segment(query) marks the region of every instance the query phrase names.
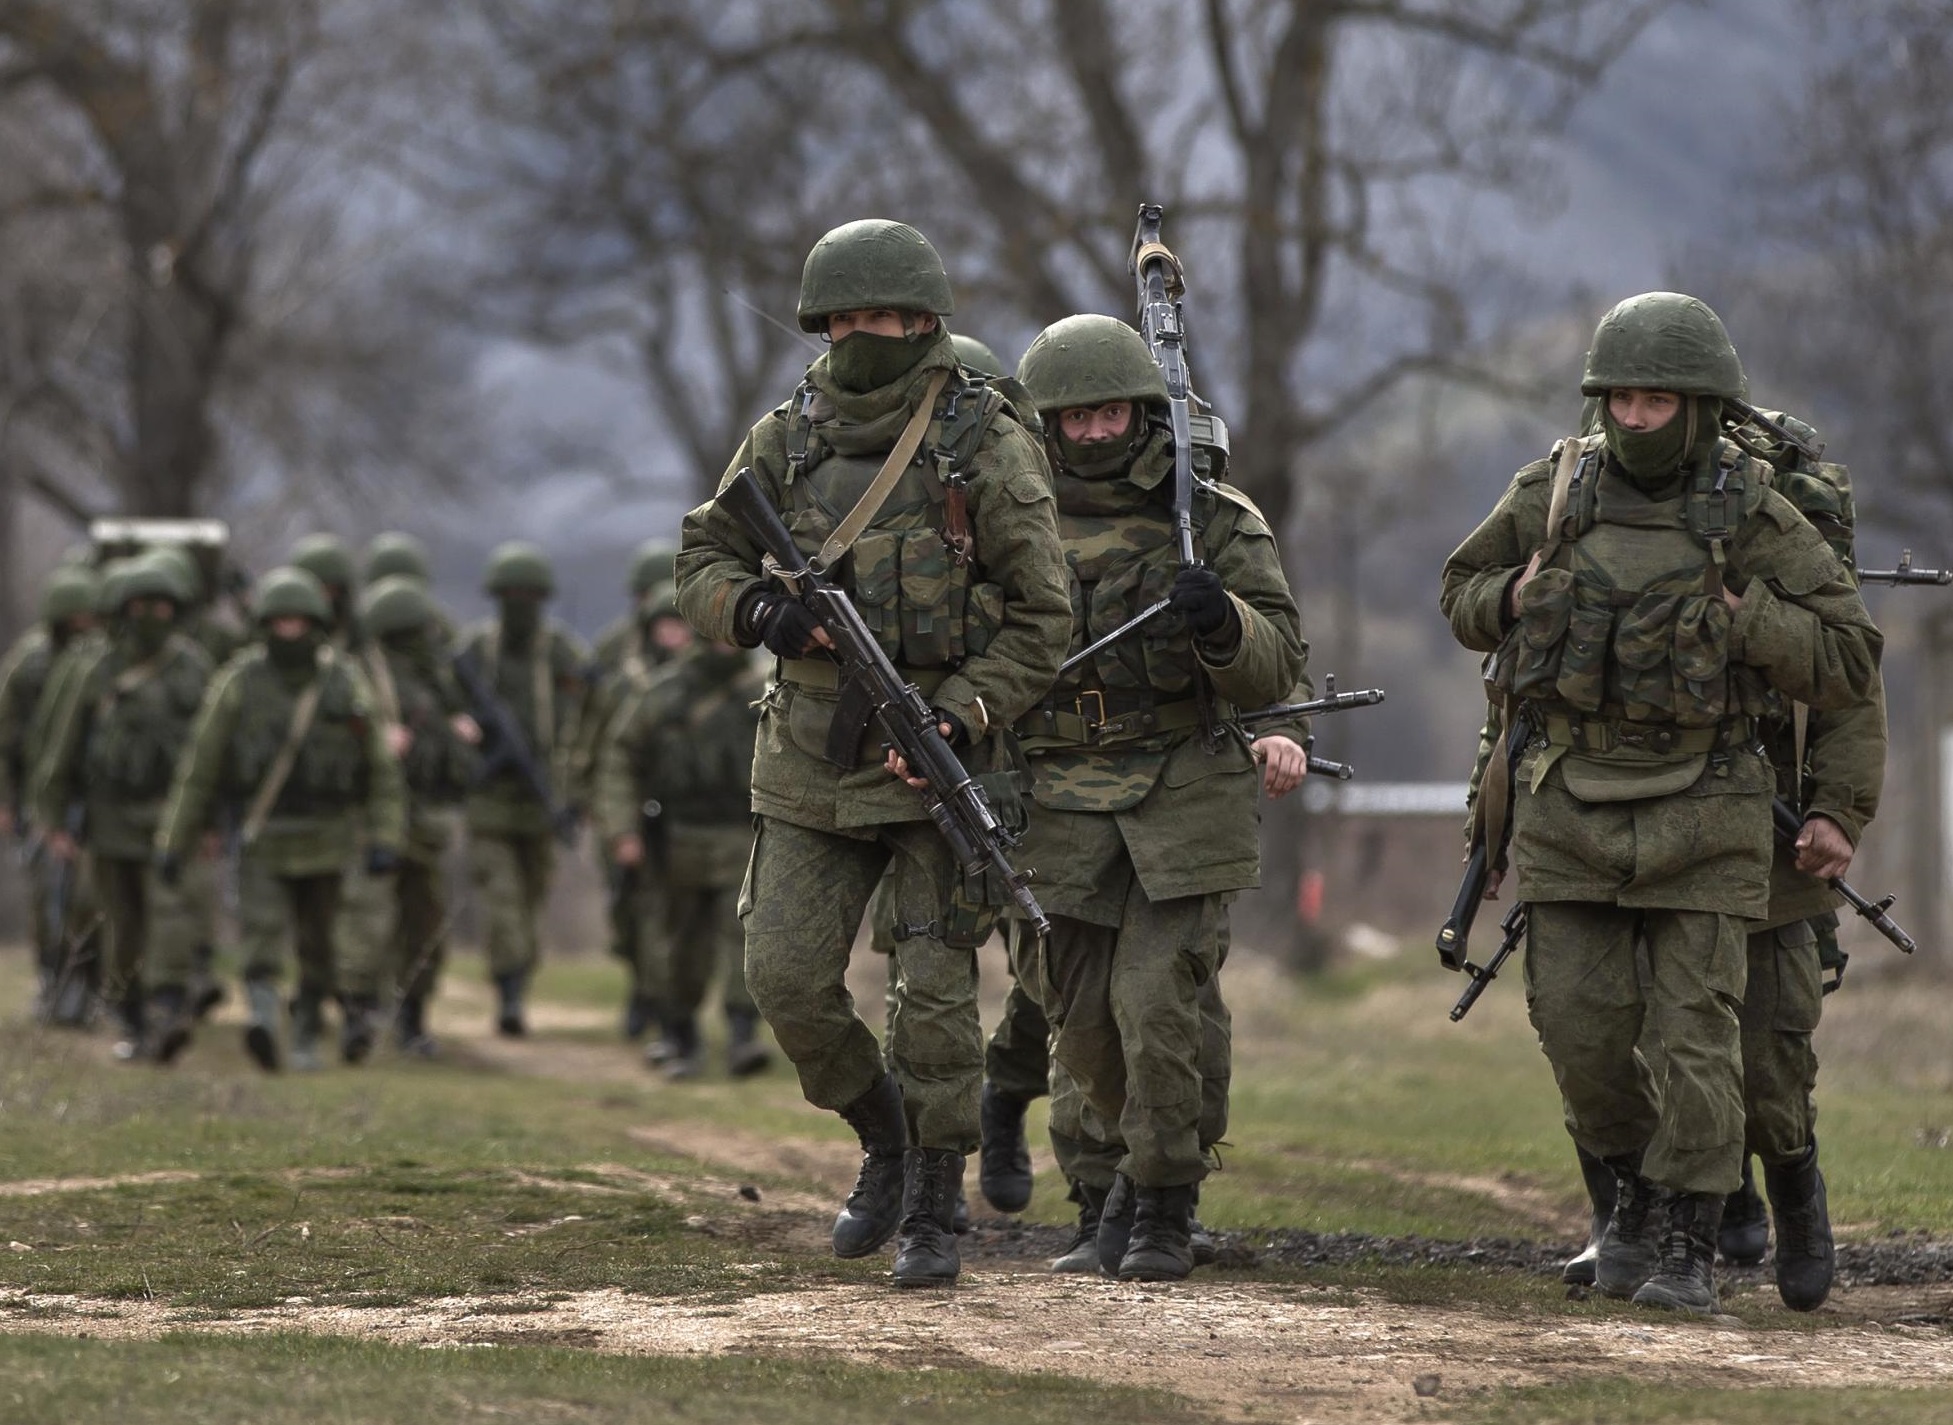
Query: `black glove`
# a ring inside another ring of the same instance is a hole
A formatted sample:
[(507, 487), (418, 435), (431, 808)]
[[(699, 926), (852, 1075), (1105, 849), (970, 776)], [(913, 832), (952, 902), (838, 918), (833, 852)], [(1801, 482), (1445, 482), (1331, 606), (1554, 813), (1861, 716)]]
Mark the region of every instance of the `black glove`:
[(397, 872), (400, 865), (400, 857), (398, 852), (392, 849), (376, 845), (368, 849), (366, 861), (366, 870), (369, 875), (377, 877), (389, 876)]
[(951, 730), (945, 739), (952, 748), (958, 748), (967, 745), (969, 739), (966, 726), (960, 716), (941, 708), (933, 709), (939, 723), (948, 726)]
[(1226, 628), (1234, 616), (1234, 610), (1217, 573), (1207, 567), (1188, 567), (1180, 570), (1176, 575), (1169, 598), (1171, 607), (1183, 615), (1195, 636), (1204, 639), (1211, 638)]
[(182, 865), (180, 857), (171, 852), (157, 851), (153, 858), (153, 867), (160, 881), (166, 886), (174, 888), (180, 884), (182, 877)]
[(813, 646), (813, 635), (819, 624), (813, 613), (791, 596), (776, 590), (762, 589), (748, 596), (739, 620), (770, 651), (782, 658), (795, 659), (805, 657)]

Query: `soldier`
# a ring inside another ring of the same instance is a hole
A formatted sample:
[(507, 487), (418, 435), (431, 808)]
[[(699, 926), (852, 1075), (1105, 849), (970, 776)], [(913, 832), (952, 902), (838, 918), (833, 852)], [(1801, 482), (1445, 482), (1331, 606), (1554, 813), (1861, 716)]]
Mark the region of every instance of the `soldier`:
[[(1746, 924), (1768, 914), (1775, 773), (1757, 742), (1757, 719), (1787, 715), (1791, 700), (1841, 712), (1874, 696), (1881, 643), (1848, 572), (1753, 457), (1719, 436), (1722, 400), (1746, 395), (1742, 366), (1718, 317), (1695, 298), (1654, 292), (1624, 302), (1603, 319), (1588, 355), (1582, 390), (1605, 401), (1604, 430), (1520, 471), (1493, 513), (1446, 562), (1442, 604), (1461, 644), (1500, 655), (1492, 677), (1532, 737), (1510, 779), (1517, 894), (1531, 905), (1526, 969), (1532, 1020), (1559, 1082), (1574, 1140), (1613, 1169), (1618, 1201), (1599, 1248), (1596, 1277), (1602, 1290), (1651, 1306), (1706, 1312), (1715, 1309), (1713, 1265), (1724, 1195), (1738, 1188), (1744, 1136), (1740, 1016), (1744, 993)], [(1644, 1024), (1658, 1037), (1668, 1066), (1662, 1091), (1635, 1050)], [(1504, 795), (1505, 760), (1493, 758), (1481, 802), (1494, 807)], [(1653, 980), (1644, 993), (1635, 968), (1635, 937), (1644, 938)], [(1665, 1227), (1653, 1220), (1660, 1193), (1669, 1195)]]
[(208, 571), (191, 549), (182, 544), (162, 544), (151, 550), (149, 556), (169, 567), (187, 593), (188, 603), (179, 617), (180, 631), (204, 649), (211, 659), (213, 668), (220, 667), (247, 641), (242, 630), (218, 613), (213, 600)]
[[(596, 814), (614, 864), (629, 875), (653, 865), (660, 874), (636, 885), (638, 932), (663, 950), (662, 960), (647, 966), (644, 982), (664, 1011), (665, 1076), (689, 1080), (702, 1071), (702, 1047), (696, 1015), (717, 966), (725, 975), (721, 995), (729, 1027), (728, 1069), (737, 1078), (765, 1069), (769, 1057), (759, 1034), (759, 1015), (747, 990), (743, 966), (744, 935), (736, 900), (752, 848), (751, 768), (765, 679), (745, 649), (714, 642), (681, 653), (619, 712), (604, 743), (596, 779)], [(667, 622), (683, 628), (669, 584), (665, 598), (654, 607), (653, 638)]]
[(436, 991), (451, 922), (442, 862), (455, 833), (461, 801), (473, 779), (480, 731), (465, 711), (438, 641), (439, 612), (422, 585), (408, 576), (394, 574), (368, 586), (361, 601), (361, 619), (371, 641), (360, 663), (373, 689), (387, 744), (399, 763), (407, 798), (406, 832), (399, 868), (393, 877), (384, 953), (358, 966), (350, 986), (369, 1010), (386, 994), (398, 992), (395, 1031), (403, 1051), (429, 1058), (438, 1051), (426, 1025), (426, 1007)]
[[(575, 636), (545, 617), (544, 606), (556, 587), (548, 558), (533, 544), (517, 541), (500, 545), (490, 556), (485, 589), (497, 601), (499, 613), (466, 634), (459, 654), (479, 668), (489, 688), (512, 715), (530, 754), (555, 789), (563, 787), (580, 715), (589, 655)], [(524, 997), (540, 955), (538, 923), (554, 869), (553, 825), (550, 811), (509, 759), (510, 750), (486, 745), (487, 780), (476, 786), (465, 803), (472, 879), (486, 911), (488, 962), (499, 997), (497, 1028), (505, 1037), (525, 1034)], [(477, 722), (490, 722), (477, 709)]]
[(353, 552), (343, 539), (330, 533), (315, 533), (303, 537), (293, 544), (286, 565), (308, 572), (319, 582), (327, 598), (331, 613), (327, 641), (342, 652), (356, 648), (364, 641), (357, 614), (358, 583)]
[[(29, 824), (28, 803), (30, 775), (44, 744), (44, 728), (37, 733), (37, 712), (48, 689), (53, 668), (67, 650), (80, 644), (96, 623), (97, 578), (86, 566), (63, 564), (50, 575), (40, 592), (39, 621), (18, 638), (0, 665), (0, 835), (26, 836)], [(38, 975), (36, 1015), (50, 1015), (66, 949), (50, 942), (47, 897), (50, 864), (43, 854), (26, 858)]]
[[(807, 609), (763, 576), (758, 550), (731, 518), (707, 504), (687, 517), (678, 565), (680, 609), (706, 639), (764, 645), (779, 657), (778, 680), (763, 709), (753, 771), (753, 807), (761, 819), (742, 909), (749, 987), (814, 1105), (839, 1112), (862, 1140), (863, 1168), (832, 1233), (837, 1256), (864, 1257), (900, 1231), (894, 1277), (899, 1286), (951, 1282), (959, 1269), (952, 1220), (966, 1154), (977, 1146), (982, 1043), (975, 998), (975, 952), (993, 909), (965, 886), (918, 796), (886, 775), (876, 732), (847, 723), (837, 731), (838, 679)], [(836, 228), (815, 245), (804, 268), (798, 319), (831, 343), (792, 400), (753, 427), (727, 474), (748, 466), (808, 550), (835, 541), (822, 563), (839, 579), (896, 663), (942, 714), (943, 733), (976, 775), (1010, 769), (1002, 734), (1048, 685), (1061, 653), (1068, 612), (1047, 472), (1039, 450), (1002, 397), (962, 371), (940, 322), (954, 304), (937, 252), (911, 226), (872, 218)], [(892, 1072), (844, 986), (849, 953), (875, 883), (895, 864), (894, 906), (906, 934), (895, 950), (908, 1004), (892, 1030)]]
[[(1034, 868), (1052, 929), (1041, 943), (1020, 941), (1019, 979), (1035, 987), (1054, 1032), (1053, 1056), (1124, 1151), (1118, 1161), (1074, 1170), (1113, 1174), (1088, 1188), (1098, 1207), (1115, 1187), (1133, 1200), (1129, 1240), (1119, 1252), (1102, 1221), (1097, 1239), (1122, 1279), (1175, 1280), (1192, 1270), (1192, 1202), (1209, 1166), (1202, 1150), (1201, 987), (1217, 975), (1225, 895), (1258, 882), (1255, 754), (1227, 714), (1272, 703), (1301, 679), (1307, 651), (1271, 532), (1247, 498), (1223, 483), (1203, 486), (1192, 513), (1200, 564), (1179, 567), (1171, 502), (1175, 449), (1164, 419), (1167, 388), (1144, 340), (1130, 326), (1108, 316), (1072, 316), (1043, 331), (1020, 362), (1019, 377), (1044, 419), (1076, 615), (1069, 644), (1077, 650), (1165, 595), (1171, 610), (1065, 676), (1016, 726), (1032, 768), (1034, 806), (1021, 854)], [(1204, 448), (1194, 457), (1204, 469), (1215, 457)]]
[(363, 581), (367, 588), (388, 577), (400, 576), (425, 586), (430, 582), (430, 562), (425, 545), (413, 535), (398, 531), (384, 531), (369, 542), (364, 555)]
[(296, 941), (299, 983), (292, 1009), (291, 1064), (316, 1069), (325, 1000), (335, 993), (334, 930), (344, 869), (364, 834), (369, 874), (385, 875), (397, 870), (404, 829), (404, 792), (365, 678), (326, 640), (333, 614), (317, 579), (301, 570), (280, 567), (261, 577), (252, 610), (263, 640), (235, 656), (214, 678), (199, 711), (189, 748), (180, 760), (155, 845), (157, 871), (164, 885), (177, 884), (186, 857), (222, 803), (239, 811), (239, 918), (250, 1021), (244, 1043), (255, 1062), (268, 1072), (280, 1067), (281, 979), (287, 931)]
[[(594, 653), (593, 684), (586, 701), (572, 769), (577, 801), (593, 806), (597, 765), (619, 709), (644, 691), (654, 673), (692, 642), (690, 631), (678, 617), (656, 617), (654, 611), (675, 597), (671, 583), (676, 547), (652, 539), (641, 544), (632, 557), (629, 584), (633, 607), (601, 632)], [(658, 963), (666, 949), (646, 942), (662, 933), (662, 926), (641, 924), (636, 913), (641, 904), (655, 904), (662, 890), (647, 883), (663, 874), (663, 867), (645, 862), (627, 870), (615, 865), (608, 836), (599, 839), (608, 884), (616, 888), (609, 901), (609, 951), (626, 965), (630, 978), (623, 1028), (625, 1040), (635, 1042), (663, 1021), (663, 1010), (656, 1002), (642, 967)], [(662, 1038), (651, 1046), (652, 1062), (663, 1063), (667, 1046)]]

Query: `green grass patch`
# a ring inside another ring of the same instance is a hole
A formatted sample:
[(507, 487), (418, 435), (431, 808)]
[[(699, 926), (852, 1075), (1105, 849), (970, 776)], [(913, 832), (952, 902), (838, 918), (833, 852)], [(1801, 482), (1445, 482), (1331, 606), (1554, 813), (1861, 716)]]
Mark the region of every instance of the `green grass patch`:
[(776, 1425), (827, 1425), (836, 1420), (1003, 1425), (1070, 1425), (1087, 1418), (1168, 1424), (1211, 1419), (1192, 1403), (1161, 1393), (1104, 1387), (1058, 1377), (1014, 1375), (947, 1360), (891, 1370), (776, 1357), (623, 1358), (558, 1347), (506, 1346), (429, 1350), (295, 1334), (226, 1339), (183, 1333), (148, 1342), (106, 1342), (33, 1335), (0, 1337), (0, 1416), (17, 1425), (163, 1425), (193, 1419), (208, 1425), (422, 1425), (428, 1421), (572, 1421), (582, 1425), (681, 1420), (693, 1425), (740, 1425), (762, 1418)]
[(1446, 1418), (1492, 1425), (1726, 1425), (1937, 1425), (1953, 1417), (1953, 1390), (1938, 1388), (1902, 1389), (1785, 1389), (1765, 1387), (1731, 1390), (1660, 1386), (1641, 1378), (1629, 1377), (1566, 1386), (1499, 1392), (1481, 1400), (1449, 1404)]

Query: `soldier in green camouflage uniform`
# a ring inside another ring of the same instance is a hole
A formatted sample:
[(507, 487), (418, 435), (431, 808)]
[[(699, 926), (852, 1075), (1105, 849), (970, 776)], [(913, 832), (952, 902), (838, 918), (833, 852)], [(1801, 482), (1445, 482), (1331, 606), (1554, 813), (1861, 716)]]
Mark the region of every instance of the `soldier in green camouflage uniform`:
[(318, 581), (300, 569), (280, 568), (263, 575), (254, 594), (253, 613), (263, 638), (220, 670), (206, 694), (154, 840), (157, 870), (165, 885), (180, 879), (183, 863), (222, 805), (237, 814), (240, 828), (239, 917), (250, 1022), (245, 1046), (262, 1069), (279, 1067), (280, 993), (287, 933), (295, 938), (300, 981), (292, 1009), (292, 1066), (317, 1067), (324, 1002), (336, 992), (334, 930), (344, 868), (365, 836), (368, 872), (385, 876), (398, 868), (405, 818), (405, 794), (366, 680), (327, 640), (332, 613)]
[[(1101, 1221), (1099, 1239), (1122, 1279), (1178, 1279), (1191, 1269), (1192, 1200), (1209, 1167), (1202, 1150), (1201, 986), (1216, 977), (1225, 895), (1258, 882), (1255, 757), (1245, 736), (1227, 723), (1229, 709), (1263, 707), (1295, 688), (1307, 660), (1298, 617), (1271, 533), (1248, 499), (1223, 483), (1201, 487), (1193, 513), (1199, 566), (1180, 567), (1170, 510), (1175, 449), (1164, 419), (1166, 386), (1142, 338), (1112, 317), (1073, 316), (1045, 330), (1026, 353), (1018, 374), (1043, 416), (1053, 462), (1074, 614), (1069, 646), (1077, 650), (1164, 597), (1171, 610), (1061, 678), (1044, 702), (1015, 725), (1033, 767), (1034, 810), (1021, 854), (1032, 867), (1053, 929), (1018, 965), (1054, 1025), (1053, 1053), (1104, 1125), (1098, 1136), (1125, 1146), (1117, 1164), (1073, 1163), (1086, 1178), (1116, 1166), (1116, 1175), (1087, 1185), (1099, 1207), (1117, 1182), (1135, 1201), (1128, 1244), (1116, 1253)], [(1209, 468), (1219, 453), (1203, 446), (1198, 464)]]
[(474, 776), (479, 731), (467, 714), (443, 653), (438, 609), (420, 581), (398, 574), (366, 586), (359, 609), (369, 641), (359, 663), (373, 691), (388, 747), (398, 762), (407, 799), (406, 830), (399, 867), (392, 877), (380, 951), (371, 964), (341, 965), (342, 989), (370, 1016), (382, 999), (397, 994), (396, 1033), (402, 1050), (423, 1058), (438, 1051), (426, 1025), (426, 1007), (438, 987), (451, 921), (442, 862), (458, 827), (460, 804)]
[[(630, 884), (638, 933), (663, 951), (661, 959), (642, 965), (642, 982), (664, 1012), (665, 1075), (678, 1080), (696, 1077), (702, 1070), (702, 1045), (696, 1014), (717, 969), (723, 972), (722, 1001), (730, 1029), (728, 1066), (736, 1078), (764, 1069), (768, 1056), (759, 1036), (759, 1015), (745, 984), (743, 932), (736, 901), (753, 842), (750, 789), (753, 747), (766, 680), (747, 651), (726, 643), (694, 647), (667, 664), (616, 714), (599, 758), (593, 810), (614, 863), (628, 875), (652, 867), (657, 874)], [(656, 609), (656, 623), (679, 622), (674, 600)]]
[[(895, 1281), (915, 1285), (952, 1281), (958, 1269), (952, 1220), (966, 1153), (977, 1147), (982, 1040), (975, 995), (975, 951), (992, 909), (963, 884), (917, 793), (888, 776), (873, 728), (842, 728), (833, 753), (855, 765), (844, 772), (826, 758), (839, 702), (835, 666), (821, 654), (810, 613), (762, 575), (759, 550), (731, 518), (707, 504), (687, 516), (678, 564), (680, 608), (707, 640), (766, 646), (782, 660), (762, 714), (753, 774), (753, 806), (761, 821), (741, 910), (746, 923), (748, 984), (813, 1104), (842, 1113), (864, 1145), (863, 1170), (833, 1232), (837, 1255), (865, 1256), (899, 1233)], [(945, 734), (976, 775), (1009, 771), (1010, 756), (999, 735), (1043, 693), (1061, 655), (1067, 611), (1048, 475), (1040, 451), (1001, 396), (961, 367), (940, 321), (954, 305), (940, 257), (913, 227), (866, 219), (829, 232), (811, 251), (803, 275), (799, 320), (832, 342), (791, 401), (756, 424), (727, 472), (749, 467), (805, 549), (816, 552), (859, 501), (911, 425), (916, 458), (893, 463), (897, 485), (832, 569), (890, 655), (941, 713)], [(907, 1005), (893, 1029), (892, 1072), (846, 991), (844, 970), (868, 900), (890, 864), (898, 867), (893, 908), (908, 933), (896, 949)]]
[[(565, 787), (585, 690), (589, 653), (575, 636), (546, 617), (543, 607), (556, 586), (548, 558), (533, 544), (517, 541), (500, 545), (490, 556), (485, 586), (500, 608), (498, 615), (467, 632), (457, 655), (471, 659), (519, 725), (527, 747), (555, 788)], [(526, 1033), (523, 1002), (540, 954), (538, 923), (554, 872), (554, 832), (549, 811), (511, 764), (495, 760), (496, 747), (484, 746), (489, 778), (472, 789), (466, 803), (471, 877), (486, 914), (488, 965), (499, 996), (497, 1031), (510, 1038)]]
[[(82, 641), (96, 623), (97, 577), (84, 566), (62, 565), (51, 574), (40, 592), (39, 621), (18, 638), (0, 664), (0, 835), (25, 836), (29, 822), (28, 791), (32, 769), (39, 756), (45, 736), (35, 736), (36, 717), (53, 668), (66, 650)], [(38, 978), (37, 1015), (49, 1014), (65, 951), (49, 943), (46, 904), (49, 863), (44, 856), (34, 856), (26, 866)]]
[[(1531, 906), (1526, 974), (1532, 1019), (1557, 1076), (1574, 1140), (1614, 1169), (1618, 1201), (1600, 1247), (1596, 1276), (1601, 1289), (1654, 1306), (1709, 1312), (1715, 1306), (1713, 1263), (1724, 1195), (1738, 1188), (1745, 1128), (1741, 1035), (1747, 925), (1768, 913), (1775, 773), (1758, 743), (1758, 720), (1786, 715), (1791, 700), (1842, 712), (1874, 696), (1881, 643), (1848, 572), (1755, 459), (1719, 436), (1722, 399), (1746, 393), (1741, 365), (1718, 318), (1695, 299), (1659, 292), (1625, 301), (1600, 323), (1582, 389), (1607, 401), (1605, 429), (1518, 473), (1496, 510), (1446, 562), (1442, 604), (1461, 644), (1498, 655), (1493, 679), (1534, 733), (1512, 779), (1516, 893)], [(1660, 1039), (1667, 1072), (1659, 1088), (1635, 1048), (1645, 1026)], [(1637, 935), (1646, 943), (1653, 984), (1645, 1002), (1634, 965)], [(1657, 1194), (1670, 1196), (1665, 1226), (1654, 1221)]]
[[(195, 966), (198, 925), (179, 887), (159, 883), (151, 866), (152, 842), (175, 766), (213, 670), (208, 655), (177, 628), (189, 595), (170, 565), (151, 556), (137, 561), (120, 579), (120, 613), (113, 636), (66, 680), (36, 775), (37, 816), (49, 830), (49, 852), (70, 863), (88, 846), (94, 884), (108, 914), (108, 953), (101, 991), (122, 1022), (118, 1056), (132, 1059), (146, 1050), (164, 1064), (174, 1059), (188, 1041), (192, 1021), (187, 992)], [(83, 810), (79, 837), (63, 825), (67, 809), (79, 803)]]
[[(601, 632), (594, 651), (592, 687), (587, 698), (572, 765), (574, 793), (580, 805), (594, 805), (597, 766), (619, 710), (643, 692), (656, 672), (692, 642), (689, 628), (675, 614), (675, 546), (655, 540), (643, 542), (632, 556), (629, 584), (633, 607)], [(612, 893), (608, 900), (609, 951), (626, 965), (630, 978), (623, 1025), (624, 1039), (633, 1043), (663, 1023), (663, 1011), (652, 993), (655, 975), (647, 976), (644, 968), (660, 963), (667, 949), (656, 942), (663, 926), (643, 923), (636, 913), (641, 904), (655, 904), (663, 891), (652, 882), (663, 875), (663, 867), (649, 862), (625, 870), (614, 863), (609, 836), (603, 836), (599, 849)], [(652, 1062), (662, 1064), (670, 1055), (662, 1035), (649, 1049)], [(666, 608), (673, 617), (658, 616)]]

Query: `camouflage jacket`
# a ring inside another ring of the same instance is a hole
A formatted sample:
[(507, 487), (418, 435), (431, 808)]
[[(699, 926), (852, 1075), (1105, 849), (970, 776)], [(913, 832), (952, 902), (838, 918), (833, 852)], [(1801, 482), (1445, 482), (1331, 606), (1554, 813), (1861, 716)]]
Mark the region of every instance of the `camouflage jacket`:
[[(575, 746), (590, 659), (587, 650), (575, 636), (551, 620), (538, 632), (534, 649), (524, 656), (511, 656), (502, 649), (499, 621), (490, 619), (467, 631), (457, 652), (478, 659), (490, 686), (512, 712), (533, 751), (543, 763), (559, 796), (569, 790), (569, 765)], [(553, 831), (548, 812), (514, 767), (504, 764), (466, 799), (466, 822), (471, 832), (492, 835), (547, 836)], [(483, 755), (493, 758), (494, 748), (485, 744)]]
[(0, 663), (0, 805), (19, 808), (25, 803), (36, 750), (29, 746), (29, 730), (58, 652), (45, 624), (35, 624), (17, 639)]
[[(835, 575), (931, 702), (959, 718), (972, 739), (962, 755), (974, 773), (1007, 767), (1010, 756), (999, 735), (1045, 693), (1062, 658), (1069, 610), (1049, 477), (1041, 448), (1005, 407), (993, 411), (957, 458), (966, 481), (967, 520), (972, 543), (967, 565), (954, 564), (931, 512), (940, 501), (930, 440), (902, 480), (921, 494), (892, 496)], [(821, 830), (856, 830), (927, 817), (921, 797), (883, 770), (879, 739), (871, 729), (859, 739), (855, 767), (844, 771), (823, 758), (838, 698), (833, 664), (809, 657), (784, 666), (762, 712), (753, 776), (753, 810)], [(752, 644), (751, 632), (735, 626), (742, 599), (761, 585), (760, 552), (737, 522), (708, 502), (686, 516), (677, 568), (680, 610), (703, 638)], [(934, 373), (955, 367), (946, 336), (913, 372), (868, 399), (880, 414), (857, 423), (823, 393), (813, 398), (815, 442), (847, 451), (834, 467), (873, 468), (892, 447)], [(728, 468), (726, 481), (747, 466), (805, 545), (818, 547), (830, 513), (813, 510), (808, 493), (829, 472), (818, 462), (810, 475), (789, 459), (802, 402), (781, 407), (755, 425)], [(946, 599), (941, 617), (911, 601)], [(810, 382), (825, 382), (825, 356), (810, 371)]]
[(620, 710), (646, 688), (657, 672), (668, 664), (671, 656), (648, 643), (640, 619), (633, 612), (618, 619), (601, 631), (593, 653), (590, 684), (570, 760), (570, 783), (575, 800), (586, 807), (594, 805), (598, 765), (607, 737)]
[[(1237, 617), (1216, 643), (1196, 643), (1179, 614), (1170, 611), (1066, 676), (1047, 699), (1017, 724), (1034, 775), (1031, 825), (1017, 855), (1036, 871), (1038, 896), (1047, 911), (1106, 924), (1120, 923), (1124, 861), (1150, 900), (1243, 889), (1259, 883), (1257, 769), (1245, 736), (1225, 719), (1229, 708), (1265, 707), (1304, 683), (1307, 648), (1272, 533), (1247, 497), (1223, 484), (1196, 509), (1197, 551), (1221, 578)], [(1074, 616), (1070, 647), (1076, 651), (1165, 594), (1178, 567), (1164, 476), (1171, 467), (1171, 446), (1154, 441), (1122, 476), (1109, 480), (1058, 479), (1060, 529), (1070, 573)], [(1212, 745), (1201, 733), (1199, 683), (1210, 686), (1217, 727)]]
[(472, 783), (478, 764), (477, 753), (452, 730), (451, 717), (468, 710), (447, 668), (444, 653), (437, 653), (432, 668), (376, 639), (359, 661), (374, 694), (377, 709), (386, 720), (403, 726), (413, 739), (399, 762), (408, 809), (403, 854), (424, 864), (435, 864), (454, 838), (460, 803)]

